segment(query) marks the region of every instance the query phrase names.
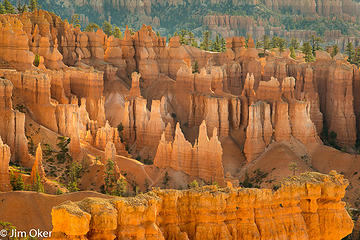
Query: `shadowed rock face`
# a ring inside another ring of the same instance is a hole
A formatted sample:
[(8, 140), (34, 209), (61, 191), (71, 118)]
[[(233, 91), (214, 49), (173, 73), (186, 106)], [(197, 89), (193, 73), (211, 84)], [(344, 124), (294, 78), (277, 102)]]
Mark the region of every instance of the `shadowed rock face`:
[(341, 201), (349, 182), (335, 172), (331, 172), (329, 176), (316, 173), (307, 173), (285, 180), (281, 188), (275, 192), (265, 189), (235, 189), (231, 187), (221, 189), (211, 186), (184, 191), (170, 190), (158, 190), (132, 198), (117, 198), (109, 200), (93, 198), (87, 198), (80, 202), (68, 202), (53, 208), (52, 213), (53, 234), (51, 239), (78, 239), (86, 236), (89, 239), (115, 239), (133, 238), (140, 239), (261, 239), (295, 239), (310, 240), (321, 239), (340, 240), (351, 232), (354, 224), (345, 209), (345, 203)]

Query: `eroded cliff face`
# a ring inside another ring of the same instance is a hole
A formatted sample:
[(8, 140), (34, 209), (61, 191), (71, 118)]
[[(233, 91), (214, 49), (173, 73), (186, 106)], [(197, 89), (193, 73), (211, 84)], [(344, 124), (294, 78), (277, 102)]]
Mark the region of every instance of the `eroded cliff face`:
[(138, 239), (280, 239), (322, 239), (339, 240), (351, 233), (354, 224), (345, 209), (345, 203), (341, 201), (349, 182), (335, 172), (331, 172), (329, 176), (317, 173), (307, 173), (286, 180), (280, 189), (275, 192), (264, 189), (236, 189), (231, 187), (219, 189), (214, 186), (210, 186), (183, 191), (173, 190), (158, 190), (132, 198), (116, 198), (108, 200), (92, 198), (87, 198), (80, 202), (68, 202), (53, 208), (52, 213), (53, 232), (51, 239), (77, 239), (85, 237), (89, 239), (112, 239), (116, 238), (123, 239), (129, 238)]
[(19, 162), (25, 166), (31, 167), (32, 163), (29, 160), (27, 140), (25, 136), (25, 114), (17, 111), (13, 109), (12, 99), (14, 86), (11, 81), (1, 78), (0, 79), (0, 112), (1, 110), (0, 118), (0, 135), (2, 139), (5, 144), (10, 147), (12, 154), (12, 160)]
[[(244, 37), (227, 38), (226, 53), (215, 53), (180, 44), (180, 37), (172, 37), (167, 45), (164, 38), (157, 36), (150, 26), (144, 26), (134, 35), (127, 28), (122, 39), (107, 36), (100, 30), (93, 32), (83, 32), (52, 14), (42, 11), (20, 15), (0, 16), (1, 22), (12, 29), (11, 33), (26, 38), (28, 44), (18, 43), (12, 48), (0, 44), (0, 51), (20, 51), (10, 54), (21, 54), (25, 56), (35, 53), (40, 56), (40, 66), (29, 66), (25, 61), (13, 62), (10, 57), (0, 71), (0, 112), (0, 135), (5, 144), (10, 146), (12, 161), (20, 161), (21, 165), (31, 168), (35, 159), (29, 158), (24, 126), (25, 118), (29, 123), (38, 125), (44, 136), (56, 139), (59, 135), (71, 138), (69, 149), (73, 159), (79, 161), (85, 158), (93, 169), (103, 169), (107, 159), (112, 159), (118, 163), (119, 170), (128, 172), (134, 182), (144, 188), (146, 182), (152, 186), (159, 186), (162, 172), (168, 171), (175, 172), (185, 179), (195, 179), (210, 183), (216, 182), (225, 187), (226, 180), (233, 182), (241, 176), (243, 166), (255, 161), (274, 145), (290, 145), (301, 148), (298, 158), (310, 153), (310, 145), (322, 145), (318, 135), (323, 129), (336, 132), (338, 144), (349, 147), (354, 146), (360, 113), (359, 98), (355, 93), (359, 90), (359, 70), (344, 61), (340, 55), (332, 58), (323, 52), (318, 52), (316, 62), (309, 63), (289, 58), (288, 53), (280, 54), (274, 51), (264, 58), (260, 58), (253, 39), (249, 39), (247, 48)], [(144, 166), (145, 159), (154, 162), (153, 166)], [(197, 61), (199, 68), (192, 67)], [(23, 114), (12, 109), (21, 109)], [(89, 174), (91, 182), (95, 178)]]
[(9, 166), (10, 158), (11, 154), (9, 146), (3, 143), (3, 142), (0, 136), (0, 191), (4, 191), (3, 192), (11, 190), (9, 172)]
[(165, 168), (169, 167), (175, 170), (184, 172), (193, 177), (198, 177), (210, 183), (215, 182), (222, 184), (224, 180), (224, 173), (222, 161), (223, 150), (220, 141), (218, 140), (217, 129), (213, 128), (213, 136), (209, 139), (207, 132), (206, 122), (204, 120), (199, 129), (199, 134), (194, 146), (188, 141), (185, 138), (178, 123), (176, 127), (174, 141), (166, 141), (166, 132), (163, 133), (154, 159), (154, 165), (161, 168)]

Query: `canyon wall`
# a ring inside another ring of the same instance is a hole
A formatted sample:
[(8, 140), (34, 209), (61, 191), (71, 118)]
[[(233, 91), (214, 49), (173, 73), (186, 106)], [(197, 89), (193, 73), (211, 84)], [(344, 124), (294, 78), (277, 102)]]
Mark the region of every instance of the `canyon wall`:
[(116, 198), (107, 200), (96, 198), (88, 198), (78, 202), (66, 202), (52, 209), (53, 230), (51, 239), (77, 239), (86, 237), (88, 239), (112, 239), (116, 238), (123, 239), (248, 239), (314, 239), (340, 240), (351, 233), (354, 224), (345, 209), (345, 203), (341, 201), (349, 182), (335, 172), (331, 172), (329, 176), (317, 173), (307, 173), (285, 180), (281, 188), (275, 192), (267, 189), (237, 189), (230, 187), (223, 189), (211, 186), (182, 191), (174, 190), (157, 190), (132, 198)]
[(208, 182), (212, 183), (214, 182), (223, 183), (224, 179), (224, 172), (222, 162), (222, 156), (223, 152), (222, 147), (217, 135), (217, 129), (213, 128), (213, 134), (211, 138), (208, 137), (206, 124), (204, 120), (200, 127), (198, 137), (194, 146), (188, 141), (185, 138), (181, 130), (179, 122), (176, 126), (174, 141), (167, 141), (165, 131), (162, 135), (154, 160), (154, 165), (160, 168), (166, 168), (168, 167), (178, 171), (182, 171), (193, 177), (198, 177)]

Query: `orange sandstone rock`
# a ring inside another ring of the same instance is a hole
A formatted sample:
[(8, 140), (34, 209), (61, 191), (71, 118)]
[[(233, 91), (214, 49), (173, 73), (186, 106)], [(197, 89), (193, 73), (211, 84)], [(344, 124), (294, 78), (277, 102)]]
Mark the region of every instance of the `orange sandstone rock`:
[(28, 145), (27, 140), (25, 136), (25, 114), (13, 110), (12, 101), (12, 96), (14, 87), (11, 81), (1, 78), (0, 79), (0, 136), (3, 142), (9, 146), (12, 152), (12, 159), (18, 159), (22, 165), (29, 168), (32, 166), (32, 162), (28, 160), (30, 160), (28, 152)]
[(217, 135), (217, 129), (214, 127), (213, 135), (209, 140), (205, 121), (200, 126), (198, 138), (194, 146), (186, 140), (182, 132), (178, 123), (176, 127), (174, 142), (167, 142), (165, 138), (165, 133), (162, 135), (154, 161), (154, 165), (161, 168), (171, 167), (175, 170), (184, 172), (192, 176), (201, 178), (208, 182), (216, 181), (219, 183), (224, 183), (224, 172), (222, 164), (222, 147)]
[(130, 238), (143, 239), (265, 239), (298, 239), (309, 240), (322, 239), (339, 240), (351, 233), (354, 225), (344, 207), (345, 203), (341, 201), (344, 196), (348, 181), (332, 171), (329, 176), (317, 173), (307, 173), (285, 180), (279, 190), (275, 191), (264, 189), (225, 188), (221, 189), (211, 186), (182, 191), (174, 190), (158, 190), (132, 198), (99, 199), (93, 198), (88, 198), (76, 203), (66, 202), (59, 206), (53, 208), (52, 215), (53, 233), (51, 239), (83, 239), (86, 235), (90, 240), (100, 236), (104, 239), (112, 239), (116, 237), (120, 239)]
[(45, 176), (45, 173), (44, 168), (42, 162), (42, 152), (41, 145), (39, 144), (36, 150), (35, 160), (32, 168), (31, 175), (31, 181), (33, 185), (37, 180), (38, 175), (42, 180)]
[(296, 100), (290, 102), (289, 107), (289, 114), (291, 126), (292, 135), (303, 143), (305, 144), (310, 143), (318, 143), (321, 141), (320, 140), (317, 134), (316, 129), (310, 117), (310, 107), (309, 103), (305, 102), (301, 102)]
[(137, 73), (138, 72), (133, 72), (131, 76), (132, 78), (132, 83), (129, 95), (129, 98), (132, 98), (141, 97), (140, 86), (140, 80), (141, 74)]
[(9, 146), (3, 143), (3, 142), (0, 136), (0, 191), (9, 191), (11, 190), (9, 172), (9, 164), (11, 155)]

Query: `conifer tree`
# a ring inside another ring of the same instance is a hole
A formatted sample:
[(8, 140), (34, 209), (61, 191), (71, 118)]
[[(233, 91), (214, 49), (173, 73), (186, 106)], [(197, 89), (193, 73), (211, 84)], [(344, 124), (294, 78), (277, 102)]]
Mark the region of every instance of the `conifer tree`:
[(9, 0), (4, 0), (3, 5), (6, 11), (6, 13), (11, 14), (15, 14), (15, 9), (13, 5), (11, 4)]
[(188, 36), (189, 44), (192, 46), (196, 45), (195, 44), (195, 40), (193, 32), (189, 31), (188, 32)]
[(284, 52), (285, 48), (287, 47), (287, 43), (285, 39), (281, 38), (279, 38), (277, 43), (277, 47), (279, 48), (280, 53)]
[(321, 43), (323, 43), (323, 41), (321, 37), (318, 37), (314, 35), (311, 36), (311, 41), (310, 41), (312, 48), (312, 52), (313, 56), (316, 56), (316, 51), (321, 50), (322, 50)]
[(36, 0), (30, 0), (29, 3), (29, 9), (32, 13), (33, 12), (38, 9), (39, 5), (38, 7), (38, 1)]
[(36, 176), (35, 181), (33, 185), (33, 190), (37, 192), (44, 192), (44, 186), (41, 181), (41, 178), (38, 172), (36, 170)]
[(360, 47), (357, 47), (355, 50), (353, 61), (353, 64), (357, 64), (355, 65), (360, 66)]
[(113, 35), (113, 28), (111, 24), (109, 23), (111, 22), (105, 21), (104, 20), (102, 27), (102, 29), (106, 35), (110, 36)]
[(209, 31), (205, 31), (204, 33), (203, 31), (203, 40), (200, 46), (200, 48), (206, 51), (210, 50), (211, 42), (210, 37), (210, 33)]
[(336, 45), (335, 44), (332, 48), (331, 55), (332, 58), (338, 54), (339, 50), (338, 46)]
[(0, 2), (0, 14), (6, 14), (6, 10), (3, 4)]
[(352, 43), (353, 42), (348, 42), (347, 46), (346, 44), (345, 53), (347, 54), (348, 58), (348, 62), (353, 63), (354, 56), (355, 54), (354, 47)]
[(305, 57), (304, 57), (306, 62), (311, 62), (315, 60), (313, 53), (313, 49), (310, 44), (309, 42), (305, 42), (302, 47), (302, 51), (305, 55)]
[(72, 23), (74, 27), (77, 28), (81, 28), (80, 17), (78, 14), (74, 14), (71, 19), (71, 25)]
[(294, 50), (295, 50), (299, 49), (300, 45), (297, 39), (296, 38), (292, 38), (290, 44), (290, 46), (294, 48)]
[(219, 35), (216, 35), (215, 41), (212, 42), (211, 50), (215, 52), (220, 52), (220, 47), (221, 49), (220, 43), (220, 39)]
[(94, 32), (98, 30), (100, 28), (97, 24), (93, 23), (89, 23), (88, 27), (87, 25), (86, 28), (83, 30), (86, 32)]
[(220, 45), (220, 50), (221, 52), (225, 52), (226, 50), (226, 42), (224, 38), (222, 37), (221, 36)]
[(295, 50), (293, 46), (290, 46), (290, 57), (294, 59), (296, 59), (296, 54)]
[(270, 49), (270, 40), (268, 36), (266, 35), (264, 35), (263, 40), (263, 44), (264, 56), (266, 52), (266, 50)]
[(122, 39), (123, 36), (121, 31), (119, 27), (115, 26), (114, 31), (114, 37), (121, 39)]

